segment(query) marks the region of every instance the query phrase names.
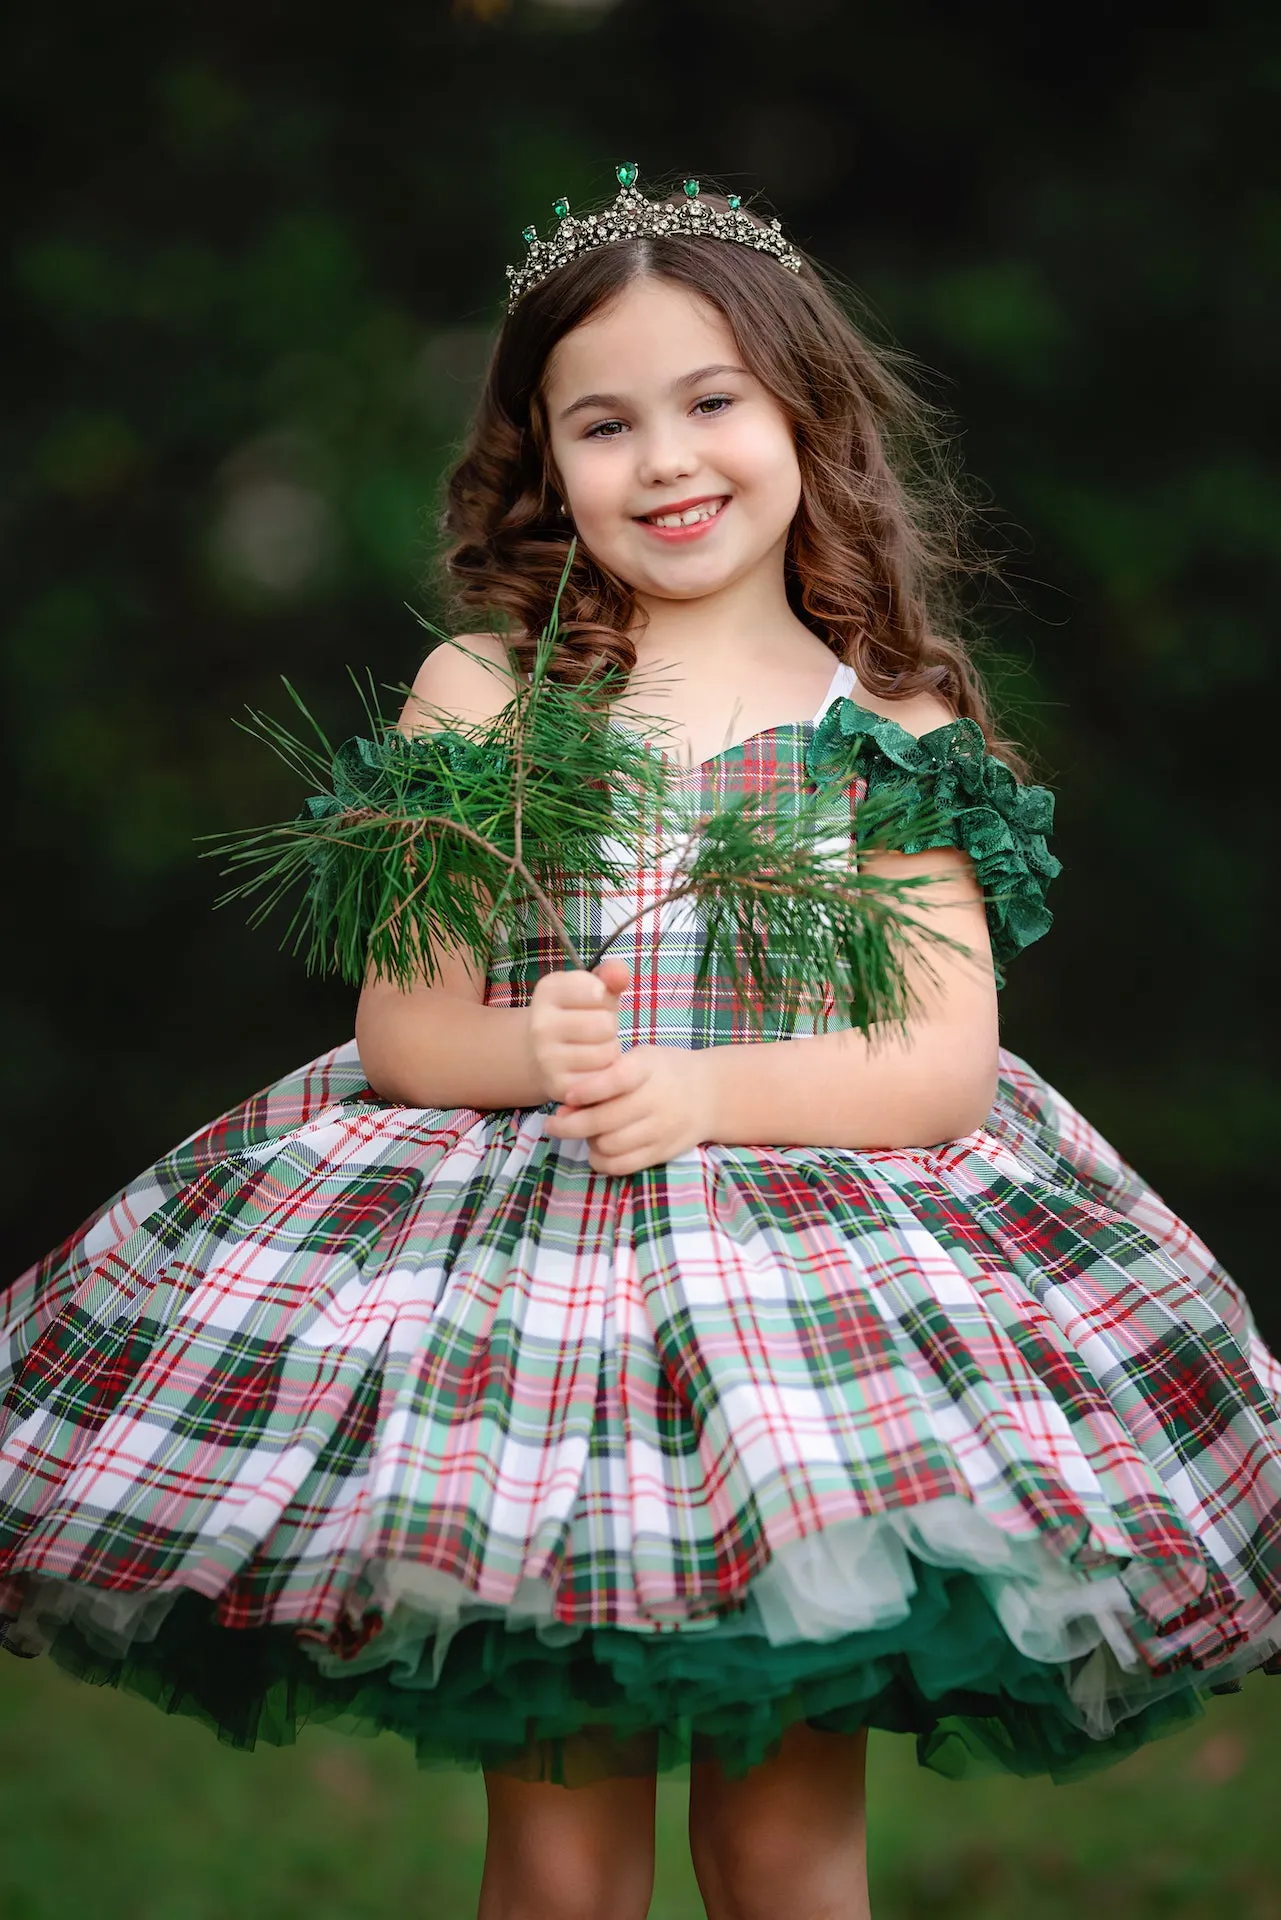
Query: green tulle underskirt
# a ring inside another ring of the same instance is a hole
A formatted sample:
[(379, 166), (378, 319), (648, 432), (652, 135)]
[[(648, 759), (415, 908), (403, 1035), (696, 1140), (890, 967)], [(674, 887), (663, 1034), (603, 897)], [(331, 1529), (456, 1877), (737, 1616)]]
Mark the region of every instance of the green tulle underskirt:
[(852, 1734), (864, 1727), (915, 1734), (919, 1763), (953, 1780), (1000, 1772), (1073, 1782), (1202, 1717), (1211, 1681), (1195, 1669), (1153, 1680), (1154, 1698), (1118, 1722), (1106, 1738), (1091, 1737), (1068, 1693), (1069, 1672), (1033, 1660), (1012, 1645), (974, 1576), (917, 1561), (917, 1588), (908, 1618), (833, 1640), (775, 1645), (759, 1635), (713, 1630), (643, 1634), (607, 1628), (589, 1630), (567, 1644), (547, 1645), (532, 1627), (511, 1631), (499, 1620), (472, 1621), (455, 1632), (437, 1680), (384, 1667), (355, 1673), (326, 1673), (289, 1628), (228, 1629), (214, 1623), (210, 1602), (188, 1592), (179, 1597), (152, 1641), (137, 1641), (120, 1657), (97, 1652), (74, 1625), (60, 1628), (49, 1649), (52, 1659), (85, 1681), (124, 1687), (171, 1711), (199, 1719), (235, 1748), (292, 1744), (303, 1725), (326, 1723), (351, 1733), (393, 1731), (410, 1741), (422, 1766), (480, 1767), (570, 1786), (715, 1758), (732, 1777), (774, 1754), (787, 1727), (802, 1720), (819, 1730)]

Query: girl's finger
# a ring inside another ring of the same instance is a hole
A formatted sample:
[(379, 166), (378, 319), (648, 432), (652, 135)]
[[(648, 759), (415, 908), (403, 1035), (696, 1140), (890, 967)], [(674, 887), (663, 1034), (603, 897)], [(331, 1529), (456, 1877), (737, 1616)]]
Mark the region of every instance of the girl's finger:
[(631, 971), (627, 963), (616, 957), (611, 956), (600, 962), (594, 970), (595, 975), (603, 981), (609, 993), (614, 997), (620, 996), (630, 983)]
[(631, 1091), (635, 1083), (635, 1071), (625, 1056), (601, 1068), (572, 1072), (566, 1080), (566, 1098), (579, 1105), (595, 1104)]
[(615, 1019), (609, 1014), (599, 1009), (584, 1009), (573, 1011), (558, 1011), (555, 1027), (556, 1037), (561, 1044), (589, 1046), (594, 1044), (617, 1045), (617, 1027)]
[(568, 1104), (585, 1107), (615, 1096), (624, 1091), (615, 1078), (616, 1068), (612, 1066), (594, 1070), (573, 1072), (566, 1080), (564, 1100)]
[(593, 1170), (605, 1174), (629, 1174), (659, 1163), (662, 1157), (656, 1148), (643, 1147), (616, 1154), (605, 1154), (594, 1144), (588, 1156), (589, 1164)]
[(593, 1151), (605, 1157), (632, 1157), (644, 1155), (655, 1145), (646, 1122), (640, 1121), (629, 1127), (621, 1127), (614, 1131), (595, 1136), (593, 1140)]
[(592, 1138), (610, 1123), (602, 1117), (601, 1108), (594, 1106), (562, 1107), (545, 1121), (545, 1130), (555, 1138)]
[(642, 1118), (633, 1099), (625, 1095), (610, 1099), (560, 1109), (549, 1119), (548, 1126), (559, 1137), (596, 1138), (604, 1134), (637, 1124)]

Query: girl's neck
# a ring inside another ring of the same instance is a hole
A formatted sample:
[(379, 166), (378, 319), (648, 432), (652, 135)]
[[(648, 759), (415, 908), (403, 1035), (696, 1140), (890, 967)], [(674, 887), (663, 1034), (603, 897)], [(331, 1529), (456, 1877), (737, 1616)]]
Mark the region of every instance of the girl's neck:
[(767, 571), (757, 568), (716, 592), (684, 600), (637, 595), (637, 608), (642, 616), (633, 632), (638, 668), (662, 660), (719, 674), (732, 665), (741, 670), (751, 659), (775, 666), (788, 649), (802, 651), (815, 644), (815, 636), (794, 614), (787, 599), (781, 564)]

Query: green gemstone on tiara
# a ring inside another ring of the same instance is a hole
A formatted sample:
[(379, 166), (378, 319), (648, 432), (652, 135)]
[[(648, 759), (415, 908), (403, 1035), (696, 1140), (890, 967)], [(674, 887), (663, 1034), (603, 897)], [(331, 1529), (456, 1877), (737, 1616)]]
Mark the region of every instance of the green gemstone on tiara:
[(528, 225), (522, 229), (522, 236), (526, 243), (530, 245), (534, 244), (537, 238), (537, 229), (532, 225)]
[(637, 163), (622, 163), (616, 169), (616, 176), (622, 188), (631, 189), (637, 181), (639, 170)]
[(727, 202), (730, 209), (737, 212), (741, 207), (741, 196), (735, 193), (732, 193), (727, 196)]
[(570, 213), (570, 203), (566, 197), (560, 196), (553, 204), (553, 212), (559, 220), (564, 220)]
[(687, 197), (692, 200), (698, 197), (700, 190), (700, 184), (697, 179), (692, 178), (684, 180), (683, 189)]

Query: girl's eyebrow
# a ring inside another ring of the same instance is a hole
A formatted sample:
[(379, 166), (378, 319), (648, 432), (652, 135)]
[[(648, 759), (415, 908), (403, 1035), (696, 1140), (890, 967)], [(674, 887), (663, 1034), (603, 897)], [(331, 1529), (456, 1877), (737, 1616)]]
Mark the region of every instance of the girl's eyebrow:
[[(726, 364), (715, 364), (700, 368), (671, 382), (668, 391), (675, 392), (692, 387), (713, 376), (728, 374), (746, 376), (745, 369), (736, 365)], [(595, 408), (624, 408), (627, 402), (624, 395), (602, 393), (592, 393), (581, 396), (562, 411), (559, 417), (562, 421), (580, 411)]]

